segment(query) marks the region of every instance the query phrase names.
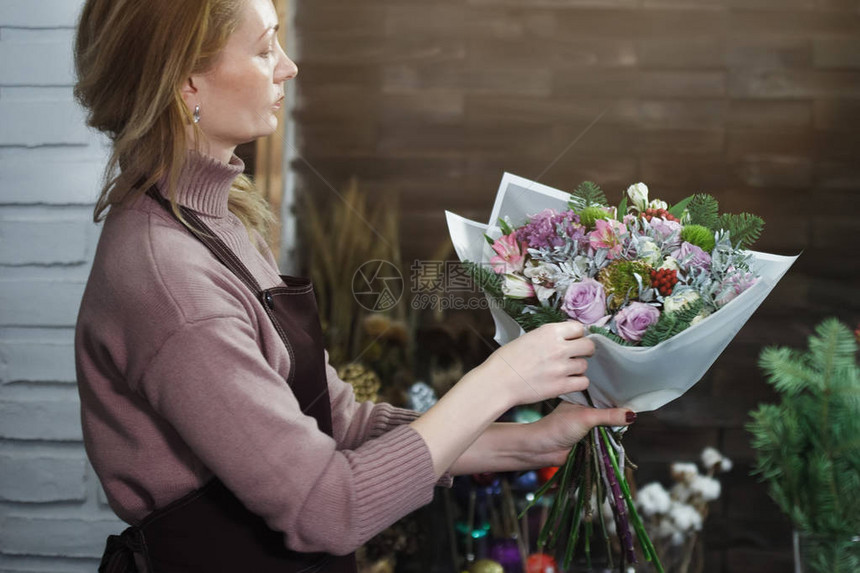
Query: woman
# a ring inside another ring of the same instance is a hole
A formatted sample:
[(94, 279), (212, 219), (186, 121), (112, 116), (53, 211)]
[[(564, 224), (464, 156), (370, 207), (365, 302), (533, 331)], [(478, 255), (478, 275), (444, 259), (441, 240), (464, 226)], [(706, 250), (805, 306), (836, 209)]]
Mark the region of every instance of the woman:
[(585, 388), (586, 358), (594, 349), (578, 322), (546, 326), (496, 351), (422, 416), (384, 404), (356, 403), (351, 390), (327, 363), (311, 288), (307, 280), (281, 276), (260, 232), (272, 217), (233, 153), (237, 145), (274, 132), (286, 82), (298, 72), (278, 43), (276, 14), (270, 0), (86, 0), (76, 39), (77, 98), (89, 110), (88, 123), (112, 138), (112, 154), (94, 218), (105, 222), (76, 327), (76, 358), (86, 449), (114, 511), (134, 526), (108, 540), (102, 571), (326, 571), (354, 571), (353, 551), (373, 535), (432, 499), (434, 485), (454, 474), (525, 469), (561, 464), (571, 446), (596, 424), (621, 425), (633, 422), (633, 412), (563, 405), (539, 422), (526, 425), (492, 423), (507, 409)]

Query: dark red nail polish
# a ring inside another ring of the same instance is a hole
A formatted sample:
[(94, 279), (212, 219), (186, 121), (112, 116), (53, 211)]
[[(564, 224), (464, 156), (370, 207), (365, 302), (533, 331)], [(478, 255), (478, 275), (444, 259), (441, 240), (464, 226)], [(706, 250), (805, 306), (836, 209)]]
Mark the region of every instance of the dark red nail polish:
[(636, 419), (637, 418), (637, 414), (635, 412), (631, 411), (627, 411), (626, 414), (626, 421), (629, 425), (629, 423), (633, 423)]

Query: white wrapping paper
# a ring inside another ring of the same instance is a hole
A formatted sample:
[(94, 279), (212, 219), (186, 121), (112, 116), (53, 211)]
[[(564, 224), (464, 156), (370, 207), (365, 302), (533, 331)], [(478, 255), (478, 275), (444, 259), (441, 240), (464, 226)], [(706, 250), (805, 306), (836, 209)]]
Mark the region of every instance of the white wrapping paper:
[[(653, 347), (624, 347), (600, 335), (590, 335), (596, 346), (595, 355), (589, 359), (587, 375), (590, 381), (589, 394), (597, 407), (626, 407), (640, 412), (654, 410), (677, 398), (699, 381), (797, 258), (752, 251), (754, 270), (761, 276), (754, 285), (716, 312), (672, 338)], [(568, 209), (569, 194), (507, 173), (503, 177), (489, 221), (495, 224), (500, 217), (508, 217), (513, 226), (523, 225), (528, 218), (547, 208), (563, 211)], [(493, 253), (484, 237), (485, 233), (496, 239), (502, 232), (494, 225), (475, 222), (446, 211), (449, 232), (459, 260), (487, 264)], [(505, 312), (490, 305), (496, 328), (495, 340), (503, 345), (524, 334), (523, 329)], [(585, 400), (581, 392), (561, 396), (566, 400), (584, 404)]]

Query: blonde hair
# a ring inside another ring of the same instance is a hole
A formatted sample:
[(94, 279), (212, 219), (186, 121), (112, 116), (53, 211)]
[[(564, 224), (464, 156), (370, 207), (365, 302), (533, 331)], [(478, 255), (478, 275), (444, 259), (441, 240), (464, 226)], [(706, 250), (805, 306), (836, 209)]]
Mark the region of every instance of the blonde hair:
[[(186, 125), (194, 125), (197, 142), (200, 134), (181, 95), (182, 84), (192, 75), (204, 73), (212, 68), (230, 36), (238, 27), (243, 0), (87, 0), (79, 20), (74, 52), (77, 81), (74, 91), (76, 98), (88, 111), (87, 124), (106, 134), (112, 141), (112, 152), (105, 170), (104, 184), (94, 210), (94, 222), (102, 221), (108, 210), (137, 196), (164, 177), (167, 182), (167, 194), (175, 214), (183, 221), (176, 200), (176, 186), (190, 146), (186, 132)], [(248, 177), (241, 175), (233, 183), (229, 196), (229, 208), (249, 230), (257, 230), (264, 236), (273, 219), (270, 208)]]

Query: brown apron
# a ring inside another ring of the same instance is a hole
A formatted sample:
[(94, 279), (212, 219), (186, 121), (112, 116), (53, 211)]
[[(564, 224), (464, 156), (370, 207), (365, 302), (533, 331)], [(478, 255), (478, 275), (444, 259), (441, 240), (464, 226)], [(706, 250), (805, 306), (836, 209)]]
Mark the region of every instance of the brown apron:
[[(356, 573), (355, 555), (337, 556), (324, 553), (300, 553), (287, 549), (284, 544), (284, 534), (270, 529), (260, 517), (248, 511), (217, 477), (213, 477), (206, 485), (147, 516), (139, 525), (127, 528), (120, 536), (110, 535), (98, 573), (228, 573), (240, 572), (269, 573)], [(281, 276), (284, 285), (262, 290), (250, 272), (228, 247), (191, 210), (181, 207), (182, 214), (194, 229), (196, 237), (256, 294), (290, 354), (291, 367), (287, 383), (297, 398), (303, 412), (315, 418), (321, 431), (332, 436), (332, 422), (325, 367), (323, 339), (312, 285), (309, 279)], [(172, 214), (170, 204), (153, 188), (147, 193)]]

